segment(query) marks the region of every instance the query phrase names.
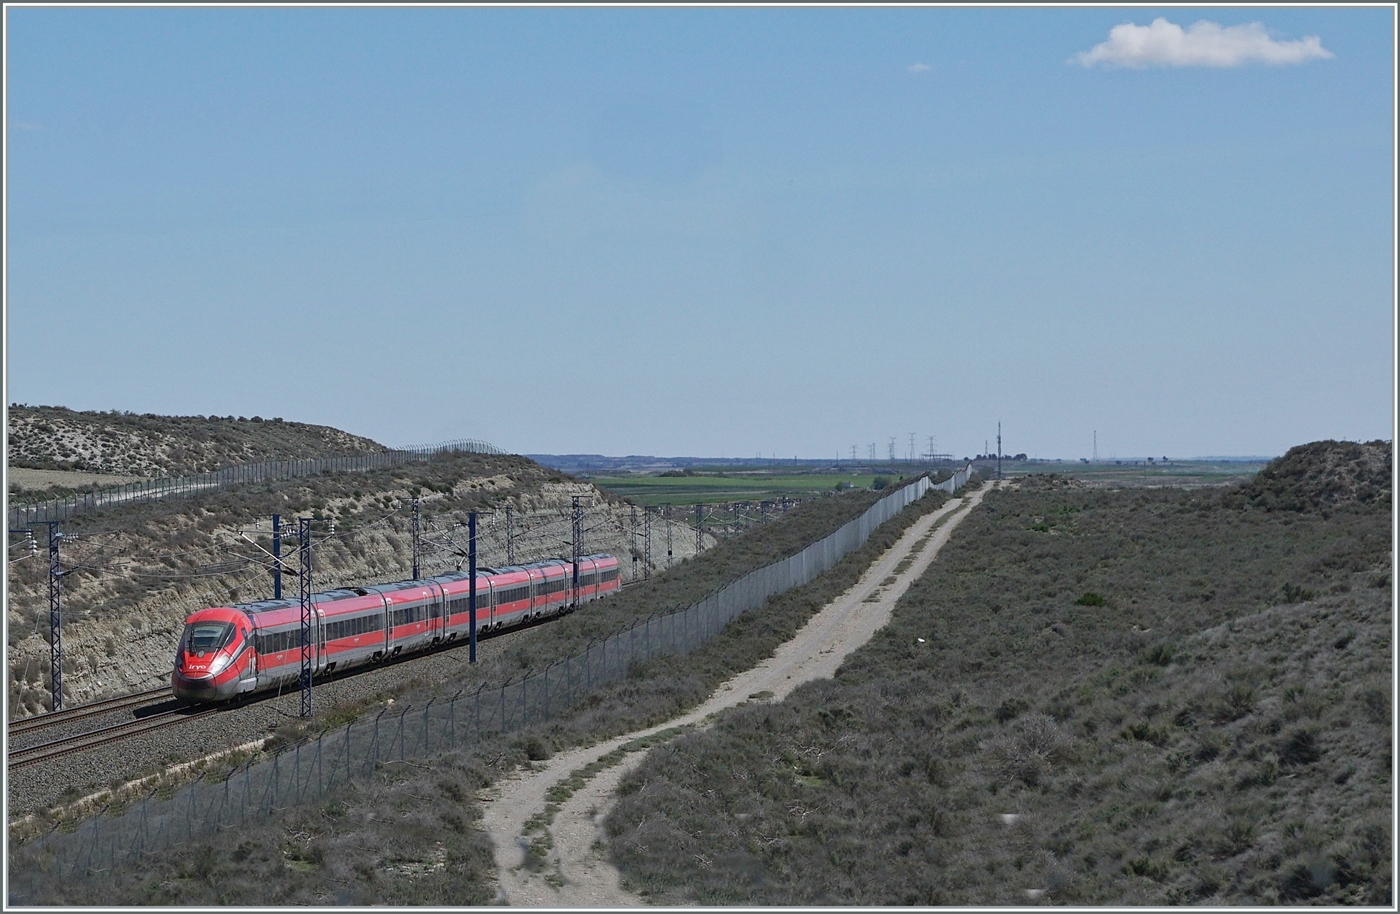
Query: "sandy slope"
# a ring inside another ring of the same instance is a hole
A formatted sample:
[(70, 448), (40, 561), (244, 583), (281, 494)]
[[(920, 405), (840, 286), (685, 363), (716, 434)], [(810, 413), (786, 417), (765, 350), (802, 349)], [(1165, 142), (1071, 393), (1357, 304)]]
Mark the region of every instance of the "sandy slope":
[[(622, 889), (617, 871), (607, 861), (601, 824), (620, 778), (644, 759), (645, 752), (630, 753), (622, 762), (599, 773), (565, 802), (549, 829), (553, 844), (541, 868), (534, 872), (523, 866), (527, 839), (522, 835), (527, 820), (545, 810), (547, 790), (574, 772), (628, 742), (668, 728), (695, 723), (764, 691), (779, 701), (803, 681), (832, 676), (846, 655), (867, 641), (887, 620), (900, 595), (924, 572), (959, 521), (979, 502), (986, 490), (982, 488), (965, 499), (954, 499), (913, 525), (894, 546), (879, 558), (852, 588), (823, 609), (771, 657), (725, 683), (699, 708), (668, 722), (587, 747), (564, 752), (520, 776), (501, 782), (485, 795), (484, 824), (494, 843), (499, 883), (498, 901), (518, 906), (616, 906), (645, 904), (644, 900)], [(882, 586), (900, 561), (917, 550), (915, 559), (893, 584)], [(932, 526), (949, 512), (957, 512), (928, 541), (919, 544)]]

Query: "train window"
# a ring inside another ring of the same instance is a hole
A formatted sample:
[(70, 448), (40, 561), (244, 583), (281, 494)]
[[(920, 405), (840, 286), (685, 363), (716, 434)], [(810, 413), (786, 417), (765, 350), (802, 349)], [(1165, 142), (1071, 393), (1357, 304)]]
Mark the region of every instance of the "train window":
[(187, 626), (181, 640), (186, 644), (186, 650), (202, 653), (215, 651), (227, 645), (233, 637), (234, 627), (231, 623), (221, 622), (197, 622)]
[(295, 631), (287, 631), (275, 632), (259, 636), (259, 653), (280, 653), (300, 646), (300, 630)]

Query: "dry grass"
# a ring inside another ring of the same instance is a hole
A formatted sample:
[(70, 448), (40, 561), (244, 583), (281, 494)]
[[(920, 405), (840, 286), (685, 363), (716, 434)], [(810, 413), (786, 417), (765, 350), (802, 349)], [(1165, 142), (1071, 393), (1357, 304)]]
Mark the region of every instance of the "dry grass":
[[(992, 493), (900, 604), (891, 623), (843, 666), (835, 680), (806, 685), (780, 705), (736, 709), (710, 731), (691, 734), (656, 752), (627, 780), (607, 827), (627, 885), (661, 904), (1165, 904), (1390, 903), (1392, 838), (1390, 514), (1375, 501), (1329, 502), (1326, 512), (1244, 508), (1228, 492), (1101, 491), (1032, 476), (1017, 491)], [(1078, 602), (1087, 591), (1103, 596), (1103, 606)]]
[[(627, 679), (602, 688), (550, 724), (437, 758), (382, 766), (373, 783), (353, 786), (321, 803), (291, 810), (265, 824), (183, 844), (144, 863), (57, 884), (25, 882), (25, 904), (414, 904), (455, 905), (488, 903), (494, 896), (495, 867), (483, 834), (474, 826), (481, 813), (475, 792), (504, 774), (567, 746), (587, 744), (667, 719), (702, 700), (723, 680), (772, 652), (830, 599), (845, 589), (912, 523), (947, 500), (936, 492), (877, 530), (868, 543), (820, 578), (734, 620), (717, 638), (690, 654), (638, 666)], [(869, 506), (870, 493), (853, 492), (818, 501), (722, 545), (628, 593), (551, 624), (512, 635), (512, 649), (463, 673), (490, 682), (580, 649), (602, 627), (612, 630), (639, 614), (707, 590), (720, 578), (742, 574), (825, 535)], [(431, 693), (401, 693), (405, 700), (420, 704)], [(449, 695), (466, 681), (440, 684)]]

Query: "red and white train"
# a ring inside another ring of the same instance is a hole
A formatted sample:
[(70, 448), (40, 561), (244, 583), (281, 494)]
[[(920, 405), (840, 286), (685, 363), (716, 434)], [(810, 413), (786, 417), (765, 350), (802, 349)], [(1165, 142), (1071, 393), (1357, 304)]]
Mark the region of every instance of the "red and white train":
[[(328, 591), (311, 595), (311, 661), (314, 675), (326, 674), (469, 637), (470, 574), (455, 572), (426, 579)], [(176, 698), (194, 702), (221, 702), (246, 693), (298, 682), (301, 671), (301, 613), (299, 601), (285, 599), (202, 609), (189, 616), (178, 646), (171, 680)], [(478, 570), (476, 582), (477, 630), (479, 634), (574, 610), (572, 562), (560, 559), (513, 567)], [(609, 554), (595, 554), (580, 559), (578, 605), (617, 591), (621, 587), (619, 561)]]

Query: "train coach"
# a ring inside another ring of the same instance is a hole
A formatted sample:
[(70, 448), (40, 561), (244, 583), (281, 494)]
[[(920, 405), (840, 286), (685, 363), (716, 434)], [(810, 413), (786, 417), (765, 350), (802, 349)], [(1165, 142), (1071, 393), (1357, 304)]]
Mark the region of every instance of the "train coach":
[[(323, 592), (311, 596), (311, 661), (314, 675), (327, 674), (469, 638), (471, 579), (467, 572), (454, 572), (430, 578)], [(244, 694), (298, 682), (301, 671), (302, 628), (300, 602), (284, 599), (201, 609), (188, 617), (176, 654), (171, 686), (177, 699), (192, 702), (224, 702)], [(489, 632), (564, 613), (620, 589), (620, 564), (613, 555), (597, 554), (580, 558), (577, 601), (573, 593), (573, 562), (559, 559), (512, 567), (479, 570), (475, 581), (477, 633)]]

